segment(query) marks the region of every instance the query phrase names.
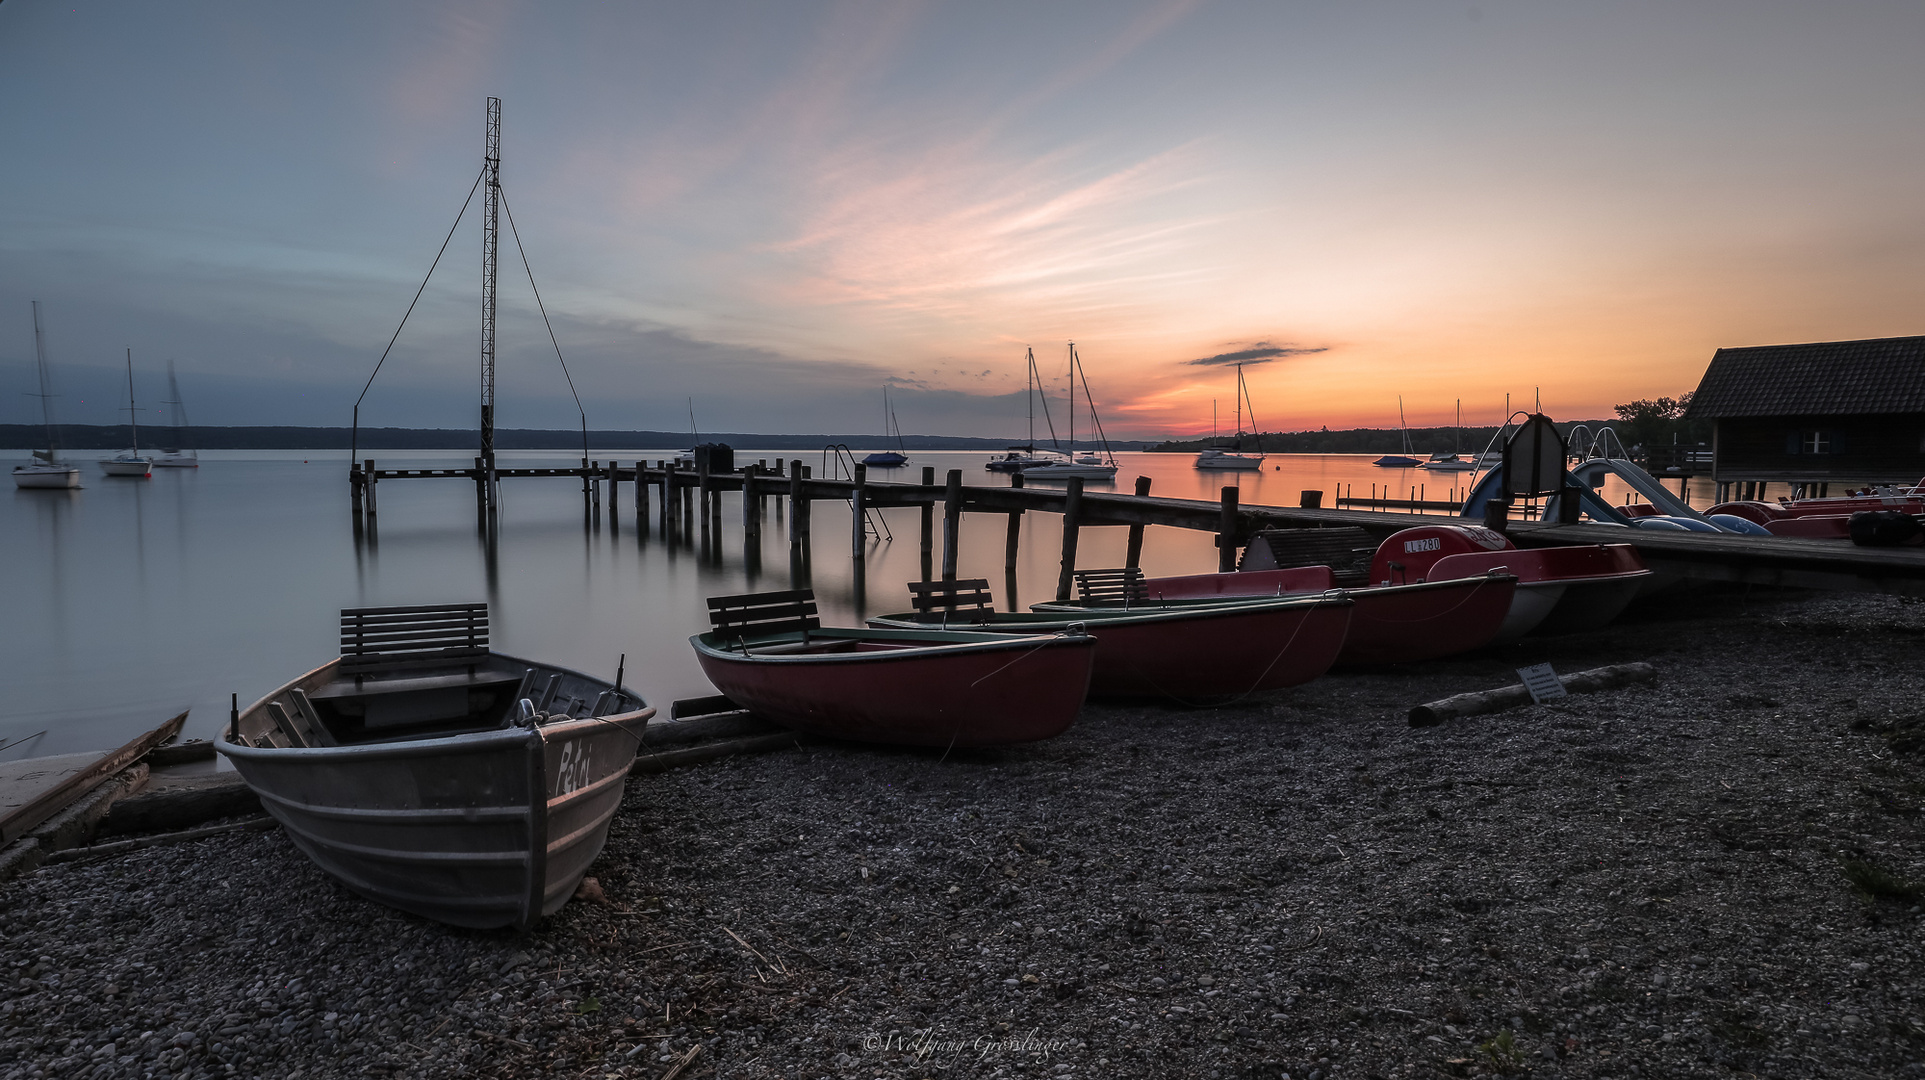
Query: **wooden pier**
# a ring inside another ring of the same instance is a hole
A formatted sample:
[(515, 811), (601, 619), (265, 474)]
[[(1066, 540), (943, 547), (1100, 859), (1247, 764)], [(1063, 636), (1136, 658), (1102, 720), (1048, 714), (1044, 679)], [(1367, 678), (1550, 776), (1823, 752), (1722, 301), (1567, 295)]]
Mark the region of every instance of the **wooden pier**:
[[(859, 463), (849, 478), (817, 478), (801, 460), (761, 460), (729, 472), (712, 473), (675, 462), (584, 462), (583, 466), (485, 470), (479, 458), (473, 469), (377, 469), (372, 459), (351, 467), (350, 482), (356, 519), (377, 517), (379, 483), (392, 479), (461, 479), (476, 485), (478, 515), (489, 513), (488, 487), (508, 479), (570, 477), (582, 484), (584, 513), (590, 522), (619, 513), (621, 490), (630, 486), (636, 525), (645, 531), (653, 515), (663, 535), (720, 534), (722, 493), (740, 493), (745, 541), (757, 551), (771, 500), (779, 517), (786, 508), (791, 552), (806, 560), (816, 502), (842, 502), (851, 515), (850, 553), (860, 572), (870, 541), (890, 536), (879, 510), (919, 507), (923, 577), (934, 576), (937, 532), (941, 538), (940, 575), (956, 577), (961, 516), (976, 513), (1006, 516), (1005, 571), (1016, 570), (1023, 516), (1032, 511), (1061, 515), (1063, 523), (1058, 599), (1069, 597), (1082, 527), (1128, 527), (1127, 565), (1138, 566), (1144, 526), (1159, 526), (1216, 533), (1220, 569), (1233, 569), (1236, 551), (1259, 529), (1357, 526), (1379, 539), (1404, 528), (1465, 521), (1453, 515), (1400, 513), (1394, 509), (1447, 509), (1455, 505), (1418, 500), (1339, 499), (1351, 505), (1366, 503), (1379, 509), (1321, 508), (1321, 492), (1305, 492), (1301, 507), (1243, 505), (1236, 486), (1224, 487), (1217, 501), (1153, 497), (1148, 477), (1137, 477), (1133, 494), (1089, 490), (1076, 478), (1059, 487), (1027, 487), (1015, 473), (1010, 487), (966, 487), (957, 468), (937, 483), (934, 469), (924, 468), (919, 483), (873, 482)], [(1511, 520), (1508, 533), (1521, 548), (1600, 543), (1631, 543), (1654, 571), (1690, 579), (1925, 596), (1925, 549), (1863, 548), (1837, 541), (1645, 530), (1592, 524), (1564, 525)]]

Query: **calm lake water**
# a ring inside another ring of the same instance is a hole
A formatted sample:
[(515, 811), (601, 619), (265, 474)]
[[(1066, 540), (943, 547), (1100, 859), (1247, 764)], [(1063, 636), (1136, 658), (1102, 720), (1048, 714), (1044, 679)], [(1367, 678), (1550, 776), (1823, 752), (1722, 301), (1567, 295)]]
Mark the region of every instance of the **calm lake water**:
[[(74, 492), (10, 491), (0, 512), (0, 580), (6, 602), (0, 637), (8, 693), (0, 704), (0, 744), (46, 732), (1, 752), (0, 759), (111, 747), (189, 708), (188, 737), (212, 737), (226, 720), (230, 692), (247, 702), (338, 654), (338, 608), (489, 601), (496, 649), (611, 677), (625, 652), (628, 682), (663, 710), (672, 699), (712, 693), (685, 639), (705, 629), (707, 596), (807, 585), (815, 589), (827, 624), (908, 607), (905, 582), (920, 577), (919, 514), (915, 507), (883, 511), (892, 540), (872, 540), (860, 580), (850, 555), (850, 513), (840, 501), (815, 504), (810, 558), (798, 573), (791, 563), (787, 520), (771, 507), (757, 558), (745, 548), (739, 495), (724, 494), (722, 525), (705, 552), (700, 533), (666, 542), (653, 515), (648, 530), (636, 529), (632, 485), (622, 485), (620, 510), (585, 528), (579, 485), (568, 479), (505, 480), (500, 526), (492, 543), (475, 528), (472, 484), (464, 480), (414, 480), (381, 484), (378, 531), (358, 544), (352, 529), (343, 452), (204, 451), (199, 470), (156, 469), (151, 480), (108, 478), (83, 454), (83, 489)], [(1129, 491), (1136, 475), (1150, 476), (1157, 496), (1217, 499), (1223, 485), (1238, 485), (1242, 504), (1296, 505), (1302, 489), (1322, 489), (1329, 507), (1341, 483), (1367, 495), (1373, 485), (1445, 499), (1464, 476), (1373, 468), (1368, 455), (1274, 455), (1259, 474), (1196, 471), (1189, 454), (1119, 454), (1119, 481), (1087, 489)], [(960, 576), (989, 578), (1001, 610), (1052, 597), (1060, 558), (1060, 518), (1041, 512), (1026, 517), (1013, 597), (1003, 571), (1005, 517), (966, 514), (959, 553)], [(1142, 565), (1152, 575), (1213, 571), (1217, 557), (1210, 533), (1147, 529)], [(916, 481), (922, 465), (960, 469), (971, 486), (1007, 486), (1008, 478), (982, 469), (987, 453), (915, 451), (909, 468), (873, 471), (875, 479)], [(1086, 528), (1079, 539), (1079, 567), (1122, 566), (1126, 529)], [(458, 467), (472, 462), (472, 452), (366, 451), (383, 468)], [(574, 464), (567, 452), (520, 452), (502, 457), (502, 467)], [(673, 457), (673, 450), (633, 450), (612, 455), (623, 462)], [(790, 454), (817, 469), (824, 476), (819, 454)], [(743, 451), (737, 461), (763, 459), (765, 452)]]

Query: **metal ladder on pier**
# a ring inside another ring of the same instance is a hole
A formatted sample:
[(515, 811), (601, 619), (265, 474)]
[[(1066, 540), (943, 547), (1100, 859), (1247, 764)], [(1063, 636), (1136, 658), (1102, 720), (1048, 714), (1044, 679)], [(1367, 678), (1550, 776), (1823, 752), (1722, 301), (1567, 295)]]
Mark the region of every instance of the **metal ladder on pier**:
[[(855, 462), (852, 451), (843, 443), (826, 444), (823, 450), (820, 471), (826, 479), (854, 481)], [(866, 536), (879, 541), (885, 540), (892, 541), (893, 537), (885, 520), (876, 508), (864, 505), (864, 527)], [(845, 500), (853, 512), (854, 504), (851, 498)]]

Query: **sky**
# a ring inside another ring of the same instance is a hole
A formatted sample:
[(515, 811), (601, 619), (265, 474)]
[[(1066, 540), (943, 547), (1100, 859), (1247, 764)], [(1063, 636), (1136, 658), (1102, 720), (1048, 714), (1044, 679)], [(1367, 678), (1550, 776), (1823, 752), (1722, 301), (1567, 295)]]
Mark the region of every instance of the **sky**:
[[(59, 420), (109, 424), (124, 416), (127, 349), (144, 418), (158, 419), (170, 360), (195, 423), (344, 425), (481, 172), (486, 97), (503, 99), (503, 192), (590, 427), (754, 432), (879, 432), (886, 385), (905, 432), (1002, 437), (1024, 432), (1027, 351), (1033, 350), (1060, 420), (1071, 341), (1113, 437), (1191, 436), (1234, 427), (1238, 358), (1264, 430), (1395, 425), (1400, 401), (1410, 424), (1488, 423), (1537, 397), (1560, 420), (1608, 416), (1614, 403), (1690, 391), (1717, 347), (1920, 334), (1925, 255), (1924, 5), (1912, 3), (1564, 2), (785, 3), (54, 3), (4, 0), (0, 16), (0, 422), (38, 422), (30, 300), (41, 300)], [(359, 409), (362, 424), (470, 428), (478, 422), (481, 233), (478, 195)], [(575, 427), (581, 420), (504, 222), (498, 368), (501, 427)]]

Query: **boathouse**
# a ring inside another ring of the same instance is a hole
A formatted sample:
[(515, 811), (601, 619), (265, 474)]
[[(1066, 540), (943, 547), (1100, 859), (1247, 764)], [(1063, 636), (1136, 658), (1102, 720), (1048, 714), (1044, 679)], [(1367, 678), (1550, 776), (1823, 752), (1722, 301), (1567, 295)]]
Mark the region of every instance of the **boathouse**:
[(1824, 494), (1830, 484), (1915, 483), (1925, 474), (1925, 336), (1718, 349), (1692, 399), (1685, 417), (1713, 422), (1714, 476), (1722, 498), (1728, 492), (1743, 497), (1761, 497), (1766, 484), (1787, 483), (1791, 494)]

